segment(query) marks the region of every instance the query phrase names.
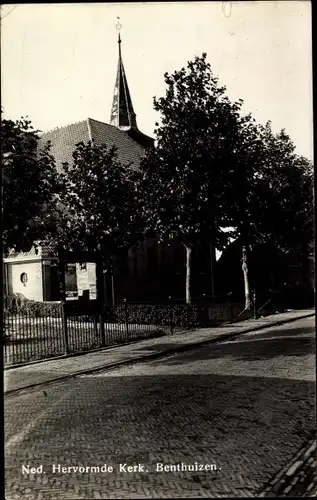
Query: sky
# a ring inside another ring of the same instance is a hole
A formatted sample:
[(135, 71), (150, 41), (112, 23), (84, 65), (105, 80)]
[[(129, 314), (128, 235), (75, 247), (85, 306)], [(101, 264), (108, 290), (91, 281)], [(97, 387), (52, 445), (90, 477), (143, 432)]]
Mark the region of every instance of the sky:
[(27, 115), (37, 130), (45, 131), (90, 117), (99, 121), (109, 122), (117, 67), (118, 53), (116, 22), (120, 16), (123, 60), (139, 129), (152, 136), (159, 116), (153, 109), (153, 96), (159, 97), (165, 95), (164, 73), (180, 69), (189, 61), (205, 52), (219, 83), (227, 87), (227, 95), (233, 100), (244, 99), (244, 112), (251, 112), (258, 122), (264, 124), (270, 119), (275, 133), (284, 127), (295, 143), (298, 153), (313, 160), (312, 63), (311, 24), (311, 2), (294, 1), (270, 1), (146, 3), (22, 4), (1, 6), (1, 81), (2, 103), (5, 118), (17, 119)]

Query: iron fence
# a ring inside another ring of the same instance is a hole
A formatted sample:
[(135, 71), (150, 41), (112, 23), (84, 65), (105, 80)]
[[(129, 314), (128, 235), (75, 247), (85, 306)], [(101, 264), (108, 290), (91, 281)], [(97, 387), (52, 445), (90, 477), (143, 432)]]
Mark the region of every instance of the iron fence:
[(172, 333), (172, 325), (146, 320), (145, 316), (141, 319), (138, 305), (125, 303), (114, 307), (106, 307), (102, 315), (92, 314), (88, 315), (64, 316), (61, 308), (60, 316), (42, 315), (36, 315), (28, 310), (18, 312), (4, 311), (3, 322), (3, 348), (5, 365), (13, 365), (51, 358), (67, 354), (72, 354), (104, 347), (121, 344), (164, 335)]
[(4, 343), (4, 361), (6, 365), (24, 363), (41, 359), (62, 355), (64, 350), (62, 331), (62, 317), (35, 317), (29, 314), (9, 314), (5, 312), (3, 320), (4, 322)]
[(228, 294), (224, 297), (209, 299), (205, 297), (189, 305), (171, 299), (165, 303), (133, 303), (124, 301), (114, 306), (104, 305), (103, 312), (79, 315), (66, 315), (60, 304), (54, 303), (51, 307), (46, 304), (41, 307), (36, 303), (9, 307), (4, 309), (4, 336), (3, 340), (5, 365), (13, 365), (87, 351), (108, 346), (113, 346), (145, 339), (174, 334), (203, 327), (216, 326), (225, 322), (237, 321), (253, 315), (273, 312), (276, 301), (273, 294), (259, 297), (257, 302), (253, 304), (254, 310), (244, 312), (244, 301), (241, 295)]

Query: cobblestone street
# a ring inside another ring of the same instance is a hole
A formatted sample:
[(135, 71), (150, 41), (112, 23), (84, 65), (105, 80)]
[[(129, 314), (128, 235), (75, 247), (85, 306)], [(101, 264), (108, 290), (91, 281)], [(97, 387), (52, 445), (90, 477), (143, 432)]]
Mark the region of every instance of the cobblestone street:
[[(290, 464), (298, 452), (315, 437), (315, 358), (314, 317), (241, 335), (233, 340), (202, 347), (149, 362), (80, 377), (5, 397), (6, 500), (47, 500), (99, 498), (158, 498), (250, 497), (259, 496), (278, 472)], [(317, 494), (317, 486), (313, 473), (307, 473), (299, 489), (294, 485), (280, 496), (313, 496)], [(63, 473), (62, 467), (103, 467), (109, 472), (70, 470)], [(41, 467), (35, 474), (26, 474), (27, 467)], [(169, 466), (178, 464), (181, 470), (171, 471)], [(314, 460), (308, 459), (307, 467), (313, 468)], [(128, 466), (135, 466), (133, 471), (128, 471)]]

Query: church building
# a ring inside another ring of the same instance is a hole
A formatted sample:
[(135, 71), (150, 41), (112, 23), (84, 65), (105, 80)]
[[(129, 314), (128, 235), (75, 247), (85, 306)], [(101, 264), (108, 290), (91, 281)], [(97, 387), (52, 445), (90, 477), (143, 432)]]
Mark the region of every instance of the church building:
[[(40, 149), (50, 140), (51, 146), (51, 153), (55, 158), (57, 169), (61, 169), (63, 162), (72, 163), (72, 154), (79, 142), (87, 143), (92, 140), (98, 145), (116, 146), (118, 157), (122, 164), (139, 166), (147, 148), (154, 146), (154, 139), (146, 135), (139, 130), (123, 63), (121, 47), (121, 38), (119, 32), (118, 43), (119, 52), (118, 65), (109, 124), (90, 118), (65, 126), (56, 128), (42, 135), (39, 142)], [(154, 238), (148, 238), (139, 244), (139, 249), (128, 252), (126, 260), (114, 276), (106, 276), (107, 301), (126, 299), (148, 301), (160, 299), (166, 301), (169, 297), (182, 298), (185, 292), (185, 251), (179, 244), (162, 245)], [(20, 294), (32, 300), (47, 301), (58, 300), (57, 261), (56, 256), (52, 255), (48, 248), (39, 247), (26, 253), (10, 253), (5, 261), (6, 294)], [(73, 298), (82, 295), (89, 290), (92, 299), (94, 275), (87, 267), (76, 265), (76, 269), (70, 269), (65, 281), (69, 296)], [(198, 262), (198, 267), (193, 275), (193, 290), (195, 286), (195, 275), (199, 281), (199, 289), (202, 290), (202, 279), (205, 283), (206, 293), (210, 295), (210, 253), (198, 248), (198, 254), (193, 256), (193, 268)]]

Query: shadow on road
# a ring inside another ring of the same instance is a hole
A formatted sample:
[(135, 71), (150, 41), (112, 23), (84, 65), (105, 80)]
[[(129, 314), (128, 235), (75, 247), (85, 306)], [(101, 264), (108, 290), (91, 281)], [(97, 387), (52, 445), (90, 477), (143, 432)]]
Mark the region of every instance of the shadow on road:
[[(170, 364), (180, 364), (189, 362), (192, 359), (196, 361), (217, 358), (233, 358), (243, 360), (258, 360), (274, 358), (280, 356), (304, 356), (315, 353), (315, 339), (312, 337), (304, 337), (303, 334), (313, 332), (314, 328), (299, 328), (290, 330), (286, 328), (278, 331), (264, 334), (252, 334), (252, 336), (245, 335), (241, 338), (235, 338), (230, 341), (215, 343), (198, 348), (193, 347), (193, 350), (178, 354), (174, 357), (167, 358), (163, 363)], [(160, 352), (167, 348), (167, 344), (162, 343), (152, 346), (150, 350)], [(153, 364), (162, 363), (159, 359), (157, 362), (153, 361)]]

